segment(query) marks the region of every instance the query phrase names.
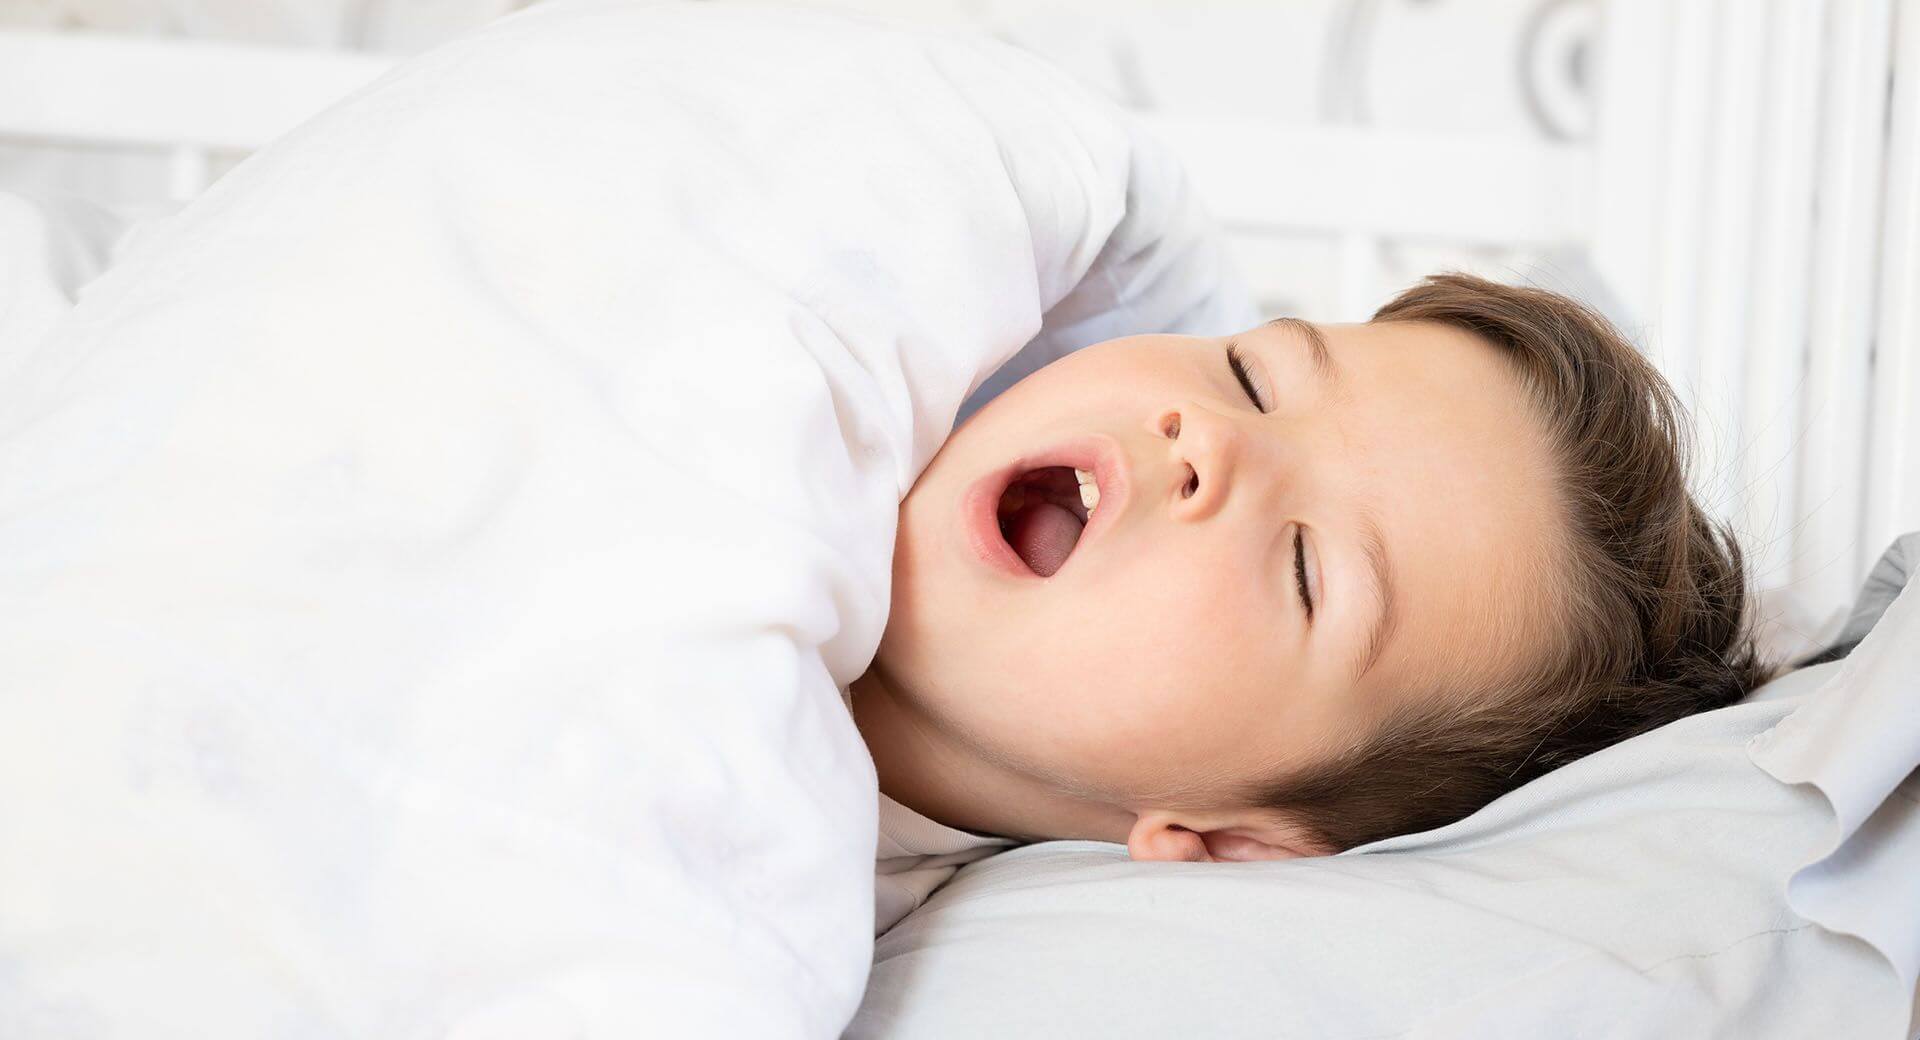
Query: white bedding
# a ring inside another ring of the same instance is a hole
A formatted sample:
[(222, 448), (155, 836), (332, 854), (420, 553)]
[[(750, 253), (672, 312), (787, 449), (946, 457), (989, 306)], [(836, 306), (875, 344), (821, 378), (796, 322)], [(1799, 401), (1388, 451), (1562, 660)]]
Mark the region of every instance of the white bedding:
[(874, 769), (836, 692), (870, 662), (886, 617), (896, 507), (975, 390), (1020, 349), (1023, 368), (1120, 331), (1228, 332), (1255, 320), (1176, 168), (1117, 111), (1011, 47), (790, 11), (566, 1), (540, 6), (416, 59), (253, 157), (178, 216), (146, 228), (68, 314), (45, 295), (7, 334), (0, 394), (0, 1034), (116, 1036), (834, 1036), (855, 1011), (871, 963)]

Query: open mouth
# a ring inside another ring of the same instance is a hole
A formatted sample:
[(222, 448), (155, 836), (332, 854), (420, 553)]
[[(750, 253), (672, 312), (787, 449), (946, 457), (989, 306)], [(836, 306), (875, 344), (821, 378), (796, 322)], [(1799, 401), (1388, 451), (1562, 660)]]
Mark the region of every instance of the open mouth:
[(1093, 512), (1098, 508), (1099, 490), (1092, 472), (1067, 466), (1044, 466), (1017, 475), (1002, 493), (996, 513), (1001, 536), (1031, 571), (1046, 578), (1060, 570), (1078, 543)]

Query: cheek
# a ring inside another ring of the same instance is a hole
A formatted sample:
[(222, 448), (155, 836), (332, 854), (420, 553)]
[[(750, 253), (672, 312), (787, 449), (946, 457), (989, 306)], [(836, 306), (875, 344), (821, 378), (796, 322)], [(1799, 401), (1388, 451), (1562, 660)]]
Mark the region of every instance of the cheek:
[(1071, 637), (1080, 665), (1063, 685), (1062, 700), (1073, 716), (1061, 719), (1074, 733), (1060, 736), (1083, 744), (1089, 754), (1122, 752), (1159, 758), (1162, 750), (1185, 754), (1199, 734), (1221, 721), (1221, 680), (1231, 655), (1221, 629), (1208, 623), (1202, 613), (1165, 588), (1161, 594), (1078, 620)]
[(1084, 638), (1099, 643), (1083, 653), (1103, 663), (1096, 673), (1109, 688), (1126, 692), (1116, 707), (1115, 725), (1131, 732), (1177, 725), (1183, 732), (1199, 733), (1222, 726), (1233, 726), (1256, 705), (1247, 702), (1256, 691), (1271, 687), (1285, 663), (1277, 649), (1288, 637), (1285, 617), (1277, 617), (1246, 569), (1218, 559), (1204, 559), (1141, 572), (1131, 584), (1135, 594), (1103, 597), (1115, 605), (1084, 626)]

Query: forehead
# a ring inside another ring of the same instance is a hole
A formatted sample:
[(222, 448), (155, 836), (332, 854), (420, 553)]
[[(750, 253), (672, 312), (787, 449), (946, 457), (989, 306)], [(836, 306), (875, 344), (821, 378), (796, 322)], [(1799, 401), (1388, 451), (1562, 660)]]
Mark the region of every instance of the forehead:
[[(1328, 574), (1329, 593), (1355, 597), (1368, 623), (1376, 612), (1357, 532), (1345, 518), (1357, 503), (1371, 504), (1392, 562), (1400, 622), (1381, 660), (1362, 685), (1394, 688), (1421, 674), (1497, 668), (1522, 654), (1544, 605), (1539, 585), (1554, 533), (1552, 469), (1543, 431), (1520, 381), (1494, 345), (1462, 330), (1423, 321), (1321, 326), (1329, 350), (1344, 373), (1344, 392), (1309, 396), (1314, 414), (1323, 417), (1329, 440), (1315, 470), (1329, 514), (1326, 524), (1341, 575)], [(1279, 325), (1263, 329), (1287, 381), (1309, 379), (1310, 357), (1301, 331)], [(1351, 642), (1358, 643), (1362, 624), (1354, 624)]]

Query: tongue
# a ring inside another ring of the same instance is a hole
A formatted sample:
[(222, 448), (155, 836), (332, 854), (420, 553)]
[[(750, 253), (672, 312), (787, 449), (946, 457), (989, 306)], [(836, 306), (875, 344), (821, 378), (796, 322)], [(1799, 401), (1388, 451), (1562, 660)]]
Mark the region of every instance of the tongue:
[(1050, 502), (1040, 501), (1023, 506), (1008, 522), (1008, 541), (1025, 563), (1040, 576), (1050, 576), (1060, 569), (1081, 535), (1083, 525), (1075, 514), (1065, 508)]

